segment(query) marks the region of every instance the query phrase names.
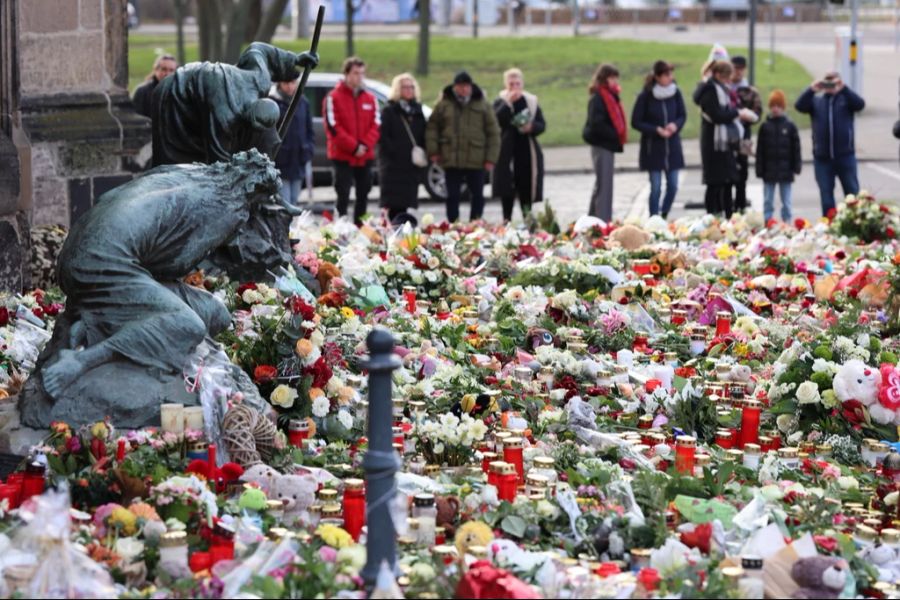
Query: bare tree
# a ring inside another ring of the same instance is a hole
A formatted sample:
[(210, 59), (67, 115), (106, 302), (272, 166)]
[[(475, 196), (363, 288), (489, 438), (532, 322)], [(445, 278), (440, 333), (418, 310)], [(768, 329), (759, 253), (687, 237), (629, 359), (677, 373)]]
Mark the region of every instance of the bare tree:
[[(240, 54), (242, 44), (248, 41), (271, 42), (289, 0), (275, 0), (263, 14), (257, 25), (255, 18), (260, 0), (196, 0), (195, 4), (199, 33), (199, 51), (201, 60), (220, 61), (232, 63), (236, 62)], [(176, 6), (186, 0), (175, 0)]]
[(428, 74), (430, 59), (430, 22), (431, 18), (430, 13), (430, 0), (416, 0), (419, 8), (418, 13), (419, 32), (418, 43), (418, 54), (416, 70), (417, 74), (424, 76)]

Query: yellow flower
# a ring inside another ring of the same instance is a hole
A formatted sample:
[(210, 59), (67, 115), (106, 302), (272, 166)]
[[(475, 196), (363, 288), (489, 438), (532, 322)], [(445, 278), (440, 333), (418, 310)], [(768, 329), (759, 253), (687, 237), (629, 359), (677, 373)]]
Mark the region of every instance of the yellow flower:
[(341, 308), (341, 314), (344, 318), (349, 319), (355, 316), (355, 315), (354, 311), (350, 308), (346, 306), (345, 306)]
[(270, 400), (272, 404), (286, 408), (291, 408), (298, 395), (296, 390), (284, 384), (279, 384), (273, 391), (270, 396)]
[(736, 253), (729, 245), (725, 244), (720, 244), (716, 249), (715, 253), (717, 258), (721, 260), (725, 260), (735, 255)]
[(113, 510), (108, 520), (110, 526), (119, 528), (122, 534), (128, 536), (133, 535), (136, 531), (136, 524), (137, 518), (131, 511), (121, 506), (114, 509)]
[(459, 555), (463, 556), (471, 546), (488, 546), (493, 539), (493, 531), (486, 523), (479, 521), (470, 521), (463, 524), (457, 531), (455, 537), (455, 542)]
[(354, 543), (351, 535), (344, 529), (331, 524), (325, 524), (319, 526), (316, 530), (316, 534), (328, 545), (334, 548), (339, 549), (347, 547)]
[(96, 438), (101, 440), (105, 440), (108, 435), (108, 429), (105, 423), (101, 421), (94, 424), (91, 428), (91, 434)]

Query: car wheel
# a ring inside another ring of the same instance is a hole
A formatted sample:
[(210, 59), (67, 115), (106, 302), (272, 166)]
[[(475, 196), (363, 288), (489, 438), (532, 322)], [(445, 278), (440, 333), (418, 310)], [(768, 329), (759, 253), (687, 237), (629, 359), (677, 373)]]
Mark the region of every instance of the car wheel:
[[(442, 203), (446, 201), (447, 196), (446, 179), (445, 173), (442, 167), (436, 163), (429, 163), (426, 173), (425, 180), (425, 187), (433, 201)], [(467, 187), (464, 182), (461, 187), (461, 200), (466, 201), (469, 195)]]

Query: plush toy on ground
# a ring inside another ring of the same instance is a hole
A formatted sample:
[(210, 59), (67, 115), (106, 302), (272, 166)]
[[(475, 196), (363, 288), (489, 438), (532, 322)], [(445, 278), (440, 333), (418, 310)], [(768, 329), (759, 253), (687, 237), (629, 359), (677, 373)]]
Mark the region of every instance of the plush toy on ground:
[(875, 413), (871, 410), (878, 402), (879, 389), (881, 382), (881, 374), (877, 369), (870, 367), (860, 360), (852, 359), (843, 364), (837, 372), (833, 380), (833, 389), (838, 400), (844, 402), (855, 399), (865, 405), (874, 419)]
[(792, 596), (796, 599), (809, 599), (838, 598), (846, 583), (849, 567), (846, 561), (837, 557), (821, 556), (817, 555), (799, 559), (792, 567), (791, 576), (800, 587)]

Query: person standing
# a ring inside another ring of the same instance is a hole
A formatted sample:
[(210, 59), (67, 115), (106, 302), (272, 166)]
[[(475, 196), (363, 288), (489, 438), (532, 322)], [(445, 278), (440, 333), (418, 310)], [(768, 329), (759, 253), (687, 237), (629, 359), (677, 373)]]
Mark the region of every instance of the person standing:
[(794, 106), (798, 112), (809, 114), (811, 118), (813, 141), (813, 153), (816, 181), (819, 188), (822, 212), (825, 217), (835, 209), (834, 187), (835, 177), (839, 178), (845, 195), (859, 193), (854, 138), (854, 114), (863, 110), (865, 106), (864, 99), (847, 87), (837, 72), (829, 72), (823, 79), (815, 81), (799, 96)]
[(736, 105), (739, 109), (743, 108), (748, 109), (756, 115), (756, 120), (743, 122), (743, 137), (740, 143), (736, 157), (738, 176), (734, 184), (734, 211), (742, 214), (747, 209), (746, 186), (749, 174), (749, 157), (752, 153), (752, 126), (762, 115), (762, 104), (759, 92), (751, 85), (745, 77), (747, 66), (747, 59), (742, 56), (734, 56), (731, 60), (733, 71), (731, 78), (731, 89), (737, 97)]
[[(301, 96), (291, 122), (288, 126), (279, 151), (274, 160), (282, 180), (282, 198), (292, 205), (297, 205), (300, 199), (300, 193), (303, 186), (307, 164), (313, 159), (315, 144), (312, 117), (309, 103), (305, 96)], [(299, 75), (294, 81), (278, 82), (272, 89), (270, 96), (278, 105), (280, 113), (279, 121), (283, 119), (298, 88)]]
[(416, 79), (408, 72), (393, 77), (389, 101), (382, 111), (381, 130), (378, 149), (381, 201), (381, 206), (388, 209), (388, 216), (391, 223), (399, 215), (418, 206), (418, 191), (427, 163), (427, 157), (424, 150), (426, 122), (420, 102), (420, 90)]
[(738, 109), (729, 89), (733, 68), (730, 62), (718, 59), (709, 69), (710, 77), (694, 92), (694, 100), (700, 106), (702, 118), (700, 140), (703, 176), (703, 180), (706, 186), (705, 203), (707, 212), (711, 214), (724, 213), (726, 218), (730, 218), (733, 212), (732, 186), (738, 179), (738, 172), (736, 155), (743, 136), (743, 128), (742, 121), (751, 121), (756, 119), (756, 115), (748, 109)]
[(625, 113), (620, 100), (619, 72), (613, 65), (603, 64), (596, 70), (589, 90), (591, 95), (588, 106), (587, 120), (582, 133), (583, 140), (591, 146), (591, 155), (596, 177), (588, 213), (607, 222), (612, 222), (614, 159), (615, 153), (621, 153), (627, 138), (627, 127)]
[(470, 75), (464, 70), (454, 76), (453, 83), (445, 88), (427, 123), (426, 132), (426, 146), (429, 157), (444, 168), (446, 177), (447, 197), (447, 218), (450, 223), (458, 221), (461, 186), (464, 180), (471, 194), (471, 205), (470, 220), (476, 220), (482, 218), (484, 206), (484, 186), (485, 170), (492, 170), (498, 158), (500, 147), (500, 131), (494, 112), (488, 103), (481, 88), (474, 84)]
[(781, 200), (781, 217), (783, 222), (790, 223), (792, 218), (791, 201), (791, 190), (794, 176), (800, 174), (802, 166), (801, 149), (798, 128), (786, 115), (786, 101), (784, 93), (780, 90), (774, 90), (768, 98), (769, 116), (759, 129), (756, 157), (756, 175), (764, 181), (764, 219), (767, 225), (774, 214), (774, 201), (776, 184), (779, 189)]
[[(649, 173), (650, 185), (649, 209), (651, 217), (660, 213), (665, 220), (671, 210), (677, 192), (679, 170), (685, 167), (680, 134), (687, 117), (683, 98), (673, 77), (674, 66), (660, 59), (654, 63), (652, 72), (647, 76), (644, 88), (637, 98), (632, 113), (631, 126), (641, 132), (639, 167)], [(666, 180), (666, 193), (660, 209), (660, 200), (663, 175)]]
[(379, 138), (380, 114), (375, 96), (364, 88), (365, 62), (357, 57), (350, 57), (344, 60), (342, 70), (344, 77), (324, 99), (322, 113), (325, 119), (325, 130), (327, 142), (327, 156), (334, 164), (334, 185), (337, 196), (336, 208), (340, 217), (347, 214), (351, 187), (355, 187), (356, 199), (353, 216), (354, 221), (358, 226), (367, 210), (368, 196), (372, 186), (371, 166), (375, 157), (374, 150)]
[(521, 70), (513, 68), (504, 72), (504, 86), (493, 106), (501, 131), (501, 141), (499, 159), (493, 175), (493, 195), (502, 199), (504, 221), (511, 221), (516, 197), (518, 197), (523, 218), (531, 212), (532, 203), (543, 200), (543, 179), (544, 173), (543, 154), (536, 137), (544, 132), (546, 124), (536, 96), (524, 90), (524, 80)]
[(146, 117), (151, 117), (151, 103), (153, 92), (159, 83), (168, 76), (175, 72), (178, 66), (174, 56), (167, 54), (162, 54), (157, 57), (154, 62), (152, 71), (139, 86), (135, 89), (132, 97), (132, 101), (135, 108), (135, 112)]

